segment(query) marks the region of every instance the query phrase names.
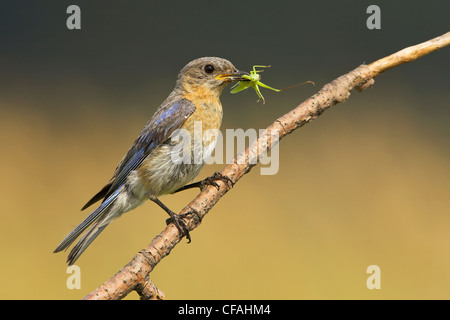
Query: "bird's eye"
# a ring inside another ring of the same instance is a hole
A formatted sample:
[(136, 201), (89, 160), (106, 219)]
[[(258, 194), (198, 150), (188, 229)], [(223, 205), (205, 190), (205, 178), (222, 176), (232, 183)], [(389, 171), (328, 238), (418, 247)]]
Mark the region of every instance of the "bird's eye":
[(208, 65), (205, 66), (204, 69), (206, 73), (212, 73), (214, 71), (214, 67), (213, 66), (208, 64)]

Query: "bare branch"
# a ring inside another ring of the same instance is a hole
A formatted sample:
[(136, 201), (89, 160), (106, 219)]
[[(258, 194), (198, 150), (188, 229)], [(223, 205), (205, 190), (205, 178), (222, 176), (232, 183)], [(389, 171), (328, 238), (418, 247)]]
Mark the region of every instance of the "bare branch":
[(384, 58), (378, 60), (368, 65), (373, 77), (389, 69), (405, 63), (411, 62), (421, 57), (430, 53), (438, 50), (450, 44), (450, 32), (443, 35), (417, 45), (409, 47), (395, 53)]
[[(276, 120), (266, 129), (266, 134), (263, 134), (244, 151), (235, 158), (232, 164), (227, 165), (221, 172), (235, 183), (255, 166), (260, 157), (280, 141), (274, 138), (273, 133), (278, 131), (279, 139), (284, 137), (296, 129), (312, 121), (322, 114), (325, 110), (334, 105), (345, 101), (349, 98), (350, 92), (354, 89), (361, 91), (371, 86), (375, 82), (372, 78), (389, 69), (405, 63), (410, 62), (450, 44), (450, 32), (441, 36), (411, 47), (406, 48), (391, 55), (376, 61), (368, 65), (363, 65), (325, 85), (321, 90), (289, 112)], [(163, 299), (165, 295), (150, 282), (149, 275), (153, 269), (176, 245), (181, 240), (177, 229), (173, 224), (169, 224), (160, 234), (155, 237), (149, 245), (136, 254), (132, 260), (110, 279), (83, 299), (121, 299), (135, 289), (144, 299)], [(207, 187), (187, 206), (182, 210), (181, 214), (188, 212), (191, 208), (198, 211), (198, 216), (194, 215), (185, 218), (186, 224), (191, 231), (200, 224), (201, 220), (219, 200), (223, 196), (229, 191), (229, 186), (218, 180), (219, 190), (212, 186)]]

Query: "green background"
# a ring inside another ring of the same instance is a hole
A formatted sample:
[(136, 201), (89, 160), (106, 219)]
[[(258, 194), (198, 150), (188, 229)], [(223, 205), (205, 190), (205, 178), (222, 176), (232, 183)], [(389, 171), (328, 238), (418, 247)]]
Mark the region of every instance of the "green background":
[[(332, 80), (364, 63), (369, 63), (408, 46), (419, 43), (449, 31), (448, 1), (138, 1), (6, 1), (0, 2), (0, 174), (0, 269), (2, 276), (1, 299), (79, 299), (108, 279), (165, 227), (166, 214), (152, 203), (147, 203), (110, 225), (77, 262), (81, 269), (81, 291), (66, 288), (66, 253), (52, 254), (53, 249), (87, 214), (79, 211), (82, 205), (109, 180), (115, 167), (155, 110), (172, 90), (179, 70), (188, 62), (201, 56), (217, 56), (229, 59), (238, 69), (249, 70), (256, 64), (271, 64), (262, 81), (278, 89), (309, 80), (317, 83), (277, 93), (265, 89), (266, 104), (256, 103), (257, 97), (252, 91), (231, 95), (228, 88), (223, 91), (224, 122), (222, 128), (264, 128)], [(257, 166), (218, 203), (193, 233), (191, 245), (184, 240), (152, 271), (151, 280), (171, 299), (448, 299), (450, 290), (450, 176), (449, 75), (450, 47), (391, 70), (376, 78), (374, 87), (361, 93), (354, 92), (348, 101), (330, 109), (318, 119), (285, 138), (280, 144), (280, 171), (274, 176), (261, 176)], [(166, 205), (178, 212), (197, 194), (193, 190), (161, 198)], [(73, 3), (81, 7), (81, 30), (66, 29), (66, 8)], [(366, 8), (373, 3), (381, 7), (381, 30), (366, 29)], [(366, 289), (366, 267), (375, 264), (381, 268), (381, 290)], [(207, 177), (222, 165), (205, 166), (199, 178)]]

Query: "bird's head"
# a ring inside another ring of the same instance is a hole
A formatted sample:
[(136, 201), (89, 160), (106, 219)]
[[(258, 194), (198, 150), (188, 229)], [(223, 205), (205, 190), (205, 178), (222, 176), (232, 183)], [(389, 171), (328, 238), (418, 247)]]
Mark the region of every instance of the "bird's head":
[(177, 85), (187, 92), (208, 92), (213, 95), (220, 95), (224, 87), (234, 81), (246, 80), (241, 77), (244, 75), (249, 75), (248, 73), (237, 70), (231, 62), (225, 59), (216, 57), (204, 57), (192, 61), (185, 66), (180, 72), (178, 79)]

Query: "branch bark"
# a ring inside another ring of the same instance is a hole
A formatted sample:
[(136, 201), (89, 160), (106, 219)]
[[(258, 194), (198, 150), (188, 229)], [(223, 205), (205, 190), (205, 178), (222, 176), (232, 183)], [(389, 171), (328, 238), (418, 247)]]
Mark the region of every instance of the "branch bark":
[[(361, 91), (371, 86), (374, 82), (373, 78), (387, 70), (405, 63), (413, 61), (423, 56), (440, 49), (450, 44), (450, 31), (443, 35), (417, 45), (409, 47), (367, 65), (363, 65), (323, 86), (321, 90), (289, 112), (276, 120), (267, 128), (265, 132), (242, 153), (237, 156), (232, 163), (226, 166), (221, 172), (235, 183), (247, 173), (257, 164), (258, 160), (285, 136), (320, 116), (324, 111), (332, 106), (345, 101), (349, 98), (350, 92), (354, 89)], [(154, 238), (150, 244), (136, 254), (133, 259), (112, 277), (98, 288), (84, 297), (84, 299), (120, 299), (128, 295), (131, 291), (136, 290), (142, 299), (164, 299), (164, 294), (149, 280), (149, 274), (162, 259), (169, 254), (181, 239), (176, 227), (171, 223), (159, 234)], [(219, 189), (213, 186), (209, 186), (204, 189), (180, 213), (187, 213), (191, 208), (198, 211), (198, 215), (191, 215), (185, 218), (185, 222), (190, 231), (199, 226), (202, 219), (211, 209), (229, 190), (229, 186), (218, 180)], [(273, 134), (277, 132), (280, 138)]]

